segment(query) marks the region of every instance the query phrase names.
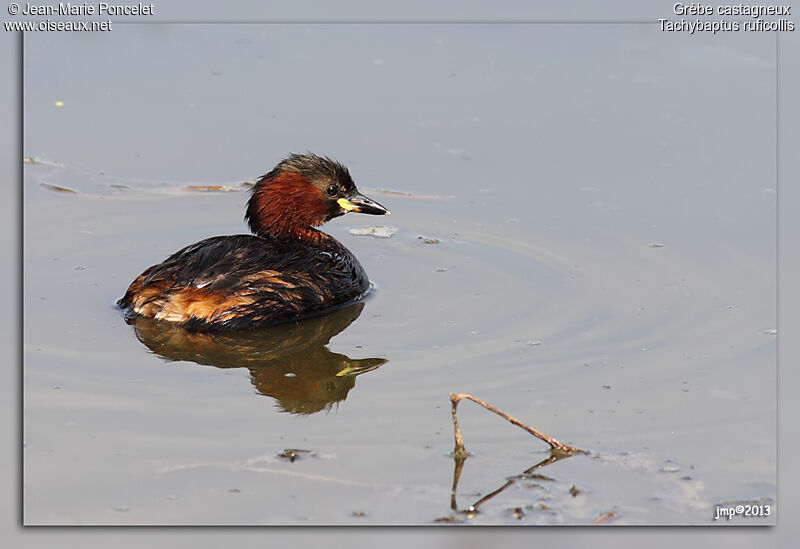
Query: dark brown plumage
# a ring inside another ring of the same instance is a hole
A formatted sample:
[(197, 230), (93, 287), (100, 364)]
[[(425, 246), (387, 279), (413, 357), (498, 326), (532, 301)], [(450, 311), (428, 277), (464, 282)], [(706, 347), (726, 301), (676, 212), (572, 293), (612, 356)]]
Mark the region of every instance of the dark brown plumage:
[(250, 328), (317, 315), (360, 299), (369, 291), (369, 281), (363, 268), (353, 254), (333, 237), (313, 228), (349, 211), (379, 215), (389, 213), (384, 207), (359, 194), (346, 168), (328, 158), (307, 154), (289, 156), (256, 183), (247, 207), (246, 219), (254, 235), (239, 235), (208, 238), (179, 250), (164, 261), (147, 269), (135, 279), (118, 303), (131, 317), (143, 316), (176, 323), (190, 330), (213, 331)]

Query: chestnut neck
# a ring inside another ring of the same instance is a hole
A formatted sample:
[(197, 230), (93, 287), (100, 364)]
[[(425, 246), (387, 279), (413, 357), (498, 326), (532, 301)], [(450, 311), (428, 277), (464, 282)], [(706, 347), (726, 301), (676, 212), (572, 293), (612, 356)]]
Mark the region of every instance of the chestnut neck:
[(327, 207), (321, 192), (304, 177), (300, 173), (283, 171), (275, 175), (269, 174), (257, 182), (248, 204), (246, 218), (252, 232), (260, 236), (268, 236), (314, 242), (318, 242), (323, 233), (313, 228), (327, 221)]

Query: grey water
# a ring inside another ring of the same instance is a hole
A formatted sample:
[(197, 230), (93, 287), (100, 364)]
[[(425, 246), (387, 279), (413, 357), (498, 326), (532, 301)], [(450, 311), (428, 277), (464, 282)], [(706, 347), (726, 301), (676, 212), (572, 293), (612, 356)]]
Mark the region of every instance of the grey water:
[[(513, 524), (715, 524), (715, 508), (735, 502), (776, 505), (775, 37), (735, 32), (681, 42), (649, 25), (404, 24), (168, 25), (122, 25), (109, 35), (32, 33), (24, 37), (24, 337), (23, 507), (25, 524)], [(177, 334), (160, 326), (127, 325), (114, 304), (137, 274), (181, 247), (209, 236), (244, 232), (245, 183), (271, 169), (285, 154), (310, 150), (346, 163), (360, 189), (392, 210), (378, 222), (397, 229), (389, 238), (352, 234), (349, 229), (377, 224), (374, 217), (349, 214), (323, 227), (360, 258), (376, 287), (364, 303), (319, 319), (221, 340)], [(469, 456), (452, 495), (454, 469), (450, 393), (471, 393), (557, 439), (590, 451), (518, 476), (550, 455), (546, 445), (470, 402), (459, 404), (459, 421)], [(515, 481), (472, 513), (464, 510), (514, 477)], [(773, 524), (774, 515), (732, 522)]]

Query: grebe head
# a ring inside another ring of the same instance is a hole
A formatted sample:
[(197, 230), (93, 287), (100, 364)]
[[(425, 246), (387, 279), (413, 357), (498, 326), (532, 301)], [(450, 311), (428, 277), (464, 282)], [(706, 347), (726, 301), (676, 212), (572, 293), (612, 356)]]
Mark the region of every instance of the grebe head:
[(309, 153), (301, 155), (292, 154), (283, 160), (271, 171), (259, 179), (253, 188), (248, 204), (245, 218), (252, 232), (258, 235), (289, 236), (302, 236), (309, 233), (308, 229), (351, 211), (361, 213), (381, 215), (390, 213), (386, 208), (359, 193), (346, 167), (328, 158)]

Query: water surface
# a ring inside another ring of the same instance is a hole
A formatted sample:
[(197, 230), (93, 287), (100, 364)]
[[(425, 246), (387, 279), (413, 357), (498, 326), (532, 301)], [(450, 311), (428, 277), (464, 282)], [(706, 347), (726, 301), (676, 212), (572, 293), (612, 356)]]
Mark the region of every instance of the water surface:
[[(587, 524), (605, 517), (613, 524), (710, 524), (717, 504), (741, 500), (775, 504), (775, 343), (774, 44), (772, 37), (737, 33), (678, 44), (649, 26), (625, 25), (129, 25), (103, 37), (38, 33), (25, 36), (24, 237), (24, 515), (26, 524), (428, 524), (440, 519), (477, 524)], [(128, 326), (113, 304), (137, 274), (181, 247), (211, 235), (244, 233), (245, 182), (266, 172), (285, 154), (309, 149), (347, 163), (360, 189), (393, 211), (385, 221), (398, 230), (389, 238), (352, 235), (348, 229), (376, 222), (369, 216), (346, 215), (324, 227), (358, 256), (376, 286), (366, 302), (324, 318), (230, 339), (193, 339), (148, 325)], [(546, 445), (467, 401), (460, 406), (460, 422), (469, 451), (455, 494), (455, 510), (463, 510), (517, 477), (474, 514), (454, 512), (450, 392), (474, 394), (552, 436), (589, 451), (518, 476), (550, 456)]]

